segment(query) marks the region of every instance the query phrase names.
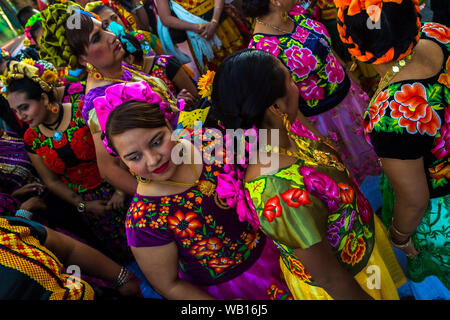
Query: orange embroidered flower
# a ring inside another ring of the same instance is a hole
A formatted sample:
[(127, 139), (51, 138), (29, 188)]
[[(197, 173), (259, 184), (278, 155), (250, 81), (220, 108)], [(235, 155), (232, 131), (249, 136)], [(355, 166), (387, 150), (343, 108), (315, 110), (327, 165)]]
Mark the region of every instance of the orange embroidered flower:
[(149, 211), (154, 211), (156, 209), (156, 205), (153, 203), (148, 203), (147, 207)]
[(153, 229), (155, 229), (159, 228), (159, 224), (155, 221), (153, 221), (150, 223), (150, 227)]
[[(369, 108), (364, 117), (364, 122), (363, 120), (364, 127), (367, 133), (372, 132), (375, 124), (379, 122), (381, 118), (385, 115), (386, 109), (389, 105), (388, 98), (389, 100), (389, 94), (387, 89), (378, 95), (375, 100), (373, 104), (371, 104)], [(369, 120), (366, 120), (368, 116)]]
[(238, 264), (242, 263), (243, 259), (242, 261), (242, 255), (243, 254), (239, 253), (235, 256), (235, 260), (236, 264)]
[(214, 221), (212, 216), (210, 215), (209, 215), (205, 217), (206, 222), (209, 224), (213, 222)]
[(169, 229), (173, 231), (176, 235), (182, 238), (187, 237), (191, 237), (195, 234), (194, 230), (202, 226), (202, 225), (199, 221), (194, 219), (198, 216), (194, 212), (189, 212), (184, 215), (179, 209), (174, 215), (168, 218), (169, 225)]
[(450, 179), (450, 165), (445, 165), (445, 163), (441, 163), (435, 167), (429, 169), (430, 175), (431, 178), (438, 181), (443, 179), (445, 178)]
[(197, 258), (205, 256), (211, 256), (215, 253), (213, 252), (220, 250), (223, 246), (221, 240), (215, 237), (211, 238), (202, 240), (196, 244), (190, 249), (189, 253)]
[(401, 90), (395, 93), (395, 101), (392, 101), (390, 105), (391, 109), (391, 116), (399, 121), (399, 125), (405, 128), (409, 133), (413, 134), (418, 131), (422, 134), (426, 133), (431, 136), (434, 136), (441, 127), (441, 121), (435, 110), (428, 104), (426, 91), (424, 86), (418, 82), (411, 85), (407, 83), (401, 87)]
[(447, 60), (446, 65), (446, 72), (441, 74), (438, 79), (438, 82), (444, 85), (448, 88), (450, 89), (450, 75), (447, 73), (450, 72), (450, 56)]
[(167, 206), (162, 206), (164, 207), (160, 207), (160, 212), (166, 214), (170, 213), (169, 212), (169, 207)]
[(191, 244), (191, 240), (187, 239), (184, 239), (182, 242), (183, 245), (187, 247)]
[(162, 197), (161, 200), (161, 204), (168, 204), (170, 201), (170, 197)]
[(353, 267), (356, 263), (360, 262), (364, 255), (366, 248), (365, 242), (361, 236), (355, 239), (355, 234), (351, 233), (348, 237), (343, 249), (341, 253), (341, 257), (344, 262), (352, 265)]
[(201, 234), (196, 234), (194, 238), (194, 241), (199, 241), (203, 239), (203, 235)]
[(278, 296), (281, 295), (282, 295), (286, 292), (283, 289), (279, 288), (277, 284), (271, 284), (269, 288), (266, 290), (266, 294), (270, 301), (271, 300), (278, 300)]
[(450, 29), (447, 27), (443, 25), (436, 23), (427, 23), (423, 26), (422, 30), (426, 35), (435, 39), (441, 42), (442, 43), (447, 44), (450, 40)]
[(339, 188), (341, 201), (345, 204), (352, 203), (354, 199), (354, 191), (352, 187), (344, 183), (339, 183), (338, 186)]
[(196, 197), (195, 199), (195, 203), (200, 204), (202, 203), (202, 198), (200, 197)]
[(173, 200), (175, 202), (180, 202), (181, 200), (183, 198), (178, 195), (176, 195)]
[(184, 208), (185, 207), (189, 209), (192, 209), (193, 205), (193, 203), (189, 201), (188, 201), (184, 204)]
[(299, 260), (291, 258), (292, 257), (288, 256), (288, 260), (291, 267), (290, 266), (290, 271), (301, 280), (304, 281), (306, 281), (310, 279), (311, 277)]
[(131, 220), (128, 220), (127, 218), (125, 225), (126, 228), (131, 228), (132, 224), (131, 225)]
[(211, 260), (208, 262), (208, 266), (213, 269), (217, 273), (221, 273), (225, 271), (226, 269), (235, 264), (235, 262), (234, 260), (227, 257), (219, 257), (221, 258), (216, 258)]
[(223, 226), (216, 226), (215, 233), (221, 234), (223, 231)]
[(245, 240), (245, 244), (247, 248), (251, 250), (255, 248), (259, 242), (260, 237), (258, 233), (259, 232), (254, 232), (256, 233), (249, 233), (246, 238)]
[(211, 165), (207, 165), (209, 166), (205, 166), (206, 171), (209, 172), (211, 171)]
[(162, 225), (166, 223), (167, 223), (167, 216), (161, 215), (163, 216), (159, 216), (159, 218), (157, 220), (158, 224)]
[(228, 244), (231, 239), (227, 237), (224, 237), (226, 238), (222, 241), (224, 245)]
[(142, 200), (140, 200), (133, 205), (135, 206), (130, 207), (131, 211), (132, 214), (134, 219), (137, 219), (142, 217), (146, 206)]
[(190, 198), (194, 197), (194, 193), (193, 192), (189, 192), (188, 194), (187, 192), (187, 196)]
[(143, 218), (139, 220), (138, 225), (140, 227), (145, 227), (146, 222), (147, 220)]

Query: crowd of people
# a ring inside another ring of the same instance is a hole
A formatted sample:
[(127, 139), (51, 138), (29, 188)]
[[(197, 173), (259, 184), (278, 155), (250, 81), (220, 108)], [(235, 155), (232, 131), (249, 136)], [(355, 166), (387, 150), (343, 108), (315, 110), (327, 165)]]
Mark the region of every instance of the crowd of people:
[[(347, 300), (450, 299), (450, 139), (450, 20), (441, 7), (436, 22), (421, 19), (424, 0), (220, 0), (72, 1), (52, 0), (21, 9), (18, 14), (26, 40), (15, 52), (0, 51), (0, 299), (100, 300), (127, 297), (155, 299), (282, 300)], [(446, 4), (432, 0), (432, 7)]]

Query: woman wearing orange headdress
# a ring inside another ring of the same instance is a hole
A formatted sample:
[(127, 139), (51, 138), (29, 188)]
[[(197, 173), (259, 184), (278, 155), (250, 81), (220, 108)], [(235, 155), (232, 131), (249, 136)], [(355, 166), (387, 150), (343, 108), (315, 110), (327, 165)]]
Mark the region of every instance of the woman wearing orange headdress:
[[(417, 283), (434, 281), (430, 287), (415, 298), (449, 298), (450, 278), (450, 249), (448, 245), (450, 238), (449, 224), (450, 220), (450, 165), (449, 161), (450, 131), (450, 75), (450, 29), (437, 23), (420, 24), (418, 0), (334, 0), (338, 8), (339, 30), (342, 41), (347, 45), (349, 52), (361, 61), (373, 64), (382, 79), (364, 117), (365, 132), (381, 161), (384, 172), (389, 182), (383, 187), (383, 217), (389, 229), (392, 246), (402, 250), (408, 257), (408, 274), (414, 287), (418, 288)], [(438, 293), (439, 285), (444, 289)]]

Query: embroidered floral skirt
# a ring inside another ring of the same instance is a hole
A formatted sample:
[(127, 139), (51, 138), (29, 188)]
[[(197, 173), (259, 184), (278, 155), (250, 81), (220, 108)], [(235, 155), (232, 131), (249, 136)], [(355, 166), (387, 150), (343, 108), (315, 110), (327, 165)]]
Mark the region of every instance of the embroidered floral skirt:
[[(118, 210), (113, 210), (112, 213), (102, 216), (87, 212), (82, 215), (83, 220), (87, 223), (93, 233), (108, 252), (103, 252), (107, 255), (120, 263), (133, 261), (133, 257), (130, 249), (127, 244), (125, 229), (125, 218), (126, 210), (122, 211)], [(96, 188), (83, 193), (81, 195), (85, 201), (102, 200), (109, 201), (114, 193), (114, 187), (105, 182)]]
[[(387, 237), (387, 231), (378, 217), (374, 215), (375, 229), (375, 245), (366, 267), (353, 277), (363, 290), (373, 298), (377, 300), (399, 300), (397, 289), (406, 283), (406, 278), (399, 264)], [(282, 271), (291, 292), (296, 300), (334, 300), (323, 288), (310, 285), (301, 280), (292, 273), (289, 270), (281, 260), (280, 262)]]
[(344, 163), (357, 182), (361, 185), (365, 177), (370, 176), (378, 176), (381, 171), (377, 155), (370, 144), (366, 140), (364, 136), (363, 123), (363, 116), (369, 104), (368, 97), (356, 84), (352, 83), (348, 94), (340, 104), (327, 112), (314, 116), (308, 117), (308, 119), (317, 130), (332, 141), (340, 153)]
[[(408, 278), (415, 282), (421, 282), (430, 276), (435, 275), (450, 291), (450, 232), (449, 228), (450, 222), (450, 194), (443, 197), (430, 199), (428, 206), (421, 223), (413, 236), (414, 243), (417, 250), (420, 250), (420, 254), (413, 258), (408, 258)], [(383, 197), (383, 208), (382, 215), (385, 226), (389, 228), (392, 220), (395, 197), (393, 189), (383, 172), (381, 177), (380, 186)]]
[(229, 281), (213, 286), (206, 286), (200, 287), (216, 299), (223, 300), (229, 300), (239, 298), (246, 300), (291, 300), (292, 296), (289, 291), (285, 282), (281, 277), (281, 272), (279, 262), (279, 251), (273, 242), (267, 237), (265, 246), (259, 259), (245, 272), (239, 276)]

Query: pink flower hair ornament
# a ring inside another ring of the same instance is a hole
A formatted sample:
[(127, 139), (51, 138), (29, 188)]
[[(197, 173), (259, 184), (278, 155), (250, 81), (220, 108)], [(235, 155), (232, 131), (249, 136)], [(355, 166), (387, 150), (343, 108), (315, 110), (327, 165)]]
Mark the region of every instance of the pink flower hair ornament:
[[(94, 106), (102, 133), (105, 133), (106, 125), (107, 120), (111, 112), (124, 103), (131, 101), (146, 102), (146, 103), (159, 105), (161, 113), (171, 122), (175, 116), (174, 112), (168, 111), (170, 108), (169, 103), (163, 100), (161, 96), (153, 90), (148, 83), (144, 81), (139, 82), (119, 83), (106, 88), (104, 96), (95, 98), (93, 102)], [(115, 154), (115, 152), (109, 147), (105, 136), (103, 140), (104, 145), (109, 153)]]

